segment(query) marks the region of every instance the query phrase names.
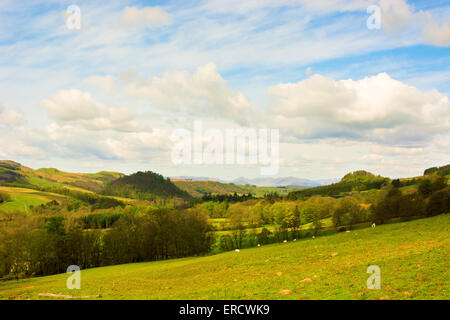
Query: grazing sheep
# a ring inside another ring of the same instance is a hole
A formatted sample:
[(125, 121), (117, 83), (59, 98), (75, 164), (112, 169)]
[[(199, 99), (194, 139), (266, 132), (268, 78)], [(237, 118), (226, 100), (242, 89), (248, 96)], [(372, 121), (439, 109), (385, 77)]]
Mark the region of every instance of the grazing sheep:
[(296, 240), (297, 239), (293, 239), (294, 243)]
[(283, 243), (287, 243), (287, 240), (284, 240)]
[(312, 239), (315, 239), (315, 236), (312, 236)]
[(256, 246), (260, 247), (262, 245), (259, 244)]
[(374, 222), (371, 227), (374, 228), (376, 227), (376, 224)]
[(240, 252), (240, 250), (239, 249), (235, 249), (235, 252)]

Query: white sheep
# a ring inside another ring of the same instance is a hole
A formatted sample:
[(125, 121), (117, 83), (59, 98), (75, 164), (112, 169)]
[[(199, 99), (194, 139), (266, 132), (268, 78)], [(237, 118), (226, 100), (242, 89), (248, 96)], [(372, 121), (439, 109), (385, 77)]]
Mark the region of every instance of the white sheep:
[(315, 236), (312, 236), (312, 239), (315, 239)]
[(240, 250), (239, 249), (235, 249), (235, 252), (240, 252)]
[(374, 228), (376, 227), (376, 224), (374, 222), (371, 227)]
[(287, 240), (284, 240), (283, 243), (287, 243)]
[(262, 245), (258, 244), (256, 245), (259, 247)]
[(293, 239), (294, 243), (296, 240), (297, 239)]

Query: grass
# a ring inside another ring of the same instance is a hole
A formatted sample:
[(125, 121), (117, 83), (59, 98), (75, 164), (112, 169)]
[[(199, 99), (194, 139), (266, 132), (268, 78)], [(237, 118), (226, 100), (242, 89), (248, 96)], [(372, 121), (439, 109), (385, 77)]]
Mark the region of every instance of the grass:
[(13, 211), (23, 211), (28, 212), (30, 204), (34, 206), (47, 203), (53, 200), (60, 200), (66, 197), (65, 196), (52, 193), (42, 192), (36, 190), (24, 188), (8, 187), (0, 186), (0, 191), (4, 192), (9, 194), (12, 199), (4, 203), (0, 204), (0, 211), (8, 212)]
[(35, 170), (32, 169), (11, 161), (4, 161), (0, 160), (0, 184), (7, 185), (31, 185), (42, 188), (53, 187), (61, 188), (71, 186), (86, 190), (98, 192), (102, 190), (104, 185), (124, 175), (117, 172), (110, 172), (104, 171), (96, 173), (76, 173), (64, 172), (54, 168), (43, 168)]
[[(277, 225), (265, 225), (260, 227), (251, 227), (245, 228), (246, 232), (250, 233), (251, 232), (261, 232), (263, 228), (265, 228), (272, 232), (273, 231), (280, 227)], [(212, 225), (219, 228), (224, 224), (225, 226), (230, 227), (229, 219), (225, 218), (217, 218), (209, 220)], [(329, 227), (333, 226), (332, 217), (321, 219), (322, 227)], [(218, 236), (220, 236), (229, 234), (233, 234), (234, 230), (219, 230), (214, 233)], [(306, 223), (308, 224), (303, 224), (297, 229), (301, 230), (305, 230), (309, 229), (313, 227), (313, 223)]]
[(189, 180), (173, 179), (172, 182), (178, 187), (183, 190), (187, 192), (194, 197), (202, 197), (205, 192), (209, 192), (213, 194), (231, 194), (236, 193), (240, 195), (250, 193), (257, 197), (262, 197), (266, 194), (272, 192), (276, 192), (281, 195), (287, 195), (289, 192), (301, 189), (304, 187), (261, 187), (246, 185), (237, 185), (229, 183), (222, 183), (214, 181), (205, 181)]
[[(82, 270), (80, 290), (66, 290), (67, 274), (63, 274), (38, 278), (0, 282), (0, 299), (39, 299), (38, 293), (46, 293), (93, 296), (99, 294), (104, 299), (450, 299), (450, 279), (448, 270), (450, 214), (429, 218), (385, 225), (335, 234), (331, 236), (241, 250), (203, 257), (195, 257), (163, 261), (129, 264)], [(378, 265), (381, 269), (381, 290), (370, 290), (365, 287), (368, 276), (366, 272), (368, 265)]]

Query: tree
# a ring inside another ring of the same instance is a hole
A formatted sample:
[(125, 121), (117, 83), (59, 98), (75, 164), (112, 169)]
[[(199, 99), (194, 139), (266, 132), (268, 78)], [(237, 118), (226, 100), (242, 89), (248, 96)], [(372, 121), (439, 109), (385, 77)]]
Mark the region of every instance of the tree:
[(299, 228), (300, 224), (300, 219), (298, 209), (296, 206), (296, 212), (292, 210), (288, 209), (286, 214), (283, 220), (283, 225), (286, 227), (291, 229), (294, 235), (295, 233), (296, 235), (296, 230)]
[(333, 214), (333, 223), (335, 227), (343, 225), (349, 225), (351, 229), (354, 224), (358, 223), (364, 220), (364, 210), (358, 202), (357, 200), (352, 197), (343, 197), (338, 203)]
[(322, 222), (319, 216), (314, 216), (313, 221), (313, 225), (314, 235), (317, 235), (319, 231), (322, 227)]
[(438, 191), (431, 195), (428, 203), (426, 209), (426, 214), (429, 216), (438, 215), (436, 214), (446, 213), (450, 212), (450, 187), (445, 188), (445, 189)]
[(396, 188), (402, 187), (401, 186), (401, 184), (400, 179), (396, 179), (392, 180), (392, 186)]
[(399, 200), (402, 195), (401, 191), (397, 188), (389, 187), (381, 192), (380, 193), (380, 198), (377, 204), (373, 208), (374, 217), (374, 221), (380, 224), (391, 218), (398, 216), (399, 208)]
[(433, 192), (433, 187), (432, 183), (430, 179), (423, 179), (421, 183), (420, 182), (419, 187), (418, 189), (422, 196), (427, 197)]
[(398, 199), (399, 203), (398, 208), (398, 216), (407, 219), (411, 217), (419, 216), (423, 216), (425, 212), (424, 200), (422, 195), (416, 191), (415, 193), (404, 195)]

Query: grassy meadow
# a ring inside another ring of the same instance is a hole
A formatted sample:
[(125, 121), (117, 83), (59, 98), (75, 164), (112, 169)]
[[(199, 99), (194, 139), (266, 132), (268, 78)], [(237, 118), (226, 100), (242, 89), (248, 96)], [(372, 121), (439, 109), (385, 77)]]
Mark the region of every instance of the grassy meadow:
[(50, 201), (55, 200), (59, 201), (62, 199), (67, 198), (63, 195), (46, 192), (41, 192), (33, 189), (10, 187), (0, 186), (0, 192), (4, 192), (10, 195), (11, 199), (8, 201), (0, 204), (0, 211), (8, 212), (11, 211), (23, 211), (28, 212), (30, 206), (35, 206), (47, 203)]
[[(271, 245), (201, 257), (194, 257), (162, 261), (128, 264), (81, 270), (81, 290), (66, 290), (67, 274), (0, 282), (0, 299), (41, 299), (39, 293), (48, 293), (78, 296), (90, 296), (99, 299), (450, 299), (450, 277), (448, 269), (450, 214), (443, 214), (435, 217), (383, 225), (372, 228), (358, 229), (329, 236)], [(366, 281), (369, 276), (366, 272), (368, 265), (378, 265), (381, 269), (381, 290), (370, 290), (366, 288)]]

